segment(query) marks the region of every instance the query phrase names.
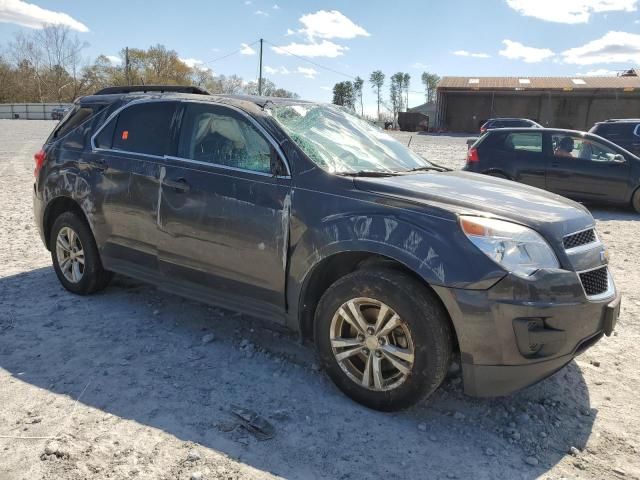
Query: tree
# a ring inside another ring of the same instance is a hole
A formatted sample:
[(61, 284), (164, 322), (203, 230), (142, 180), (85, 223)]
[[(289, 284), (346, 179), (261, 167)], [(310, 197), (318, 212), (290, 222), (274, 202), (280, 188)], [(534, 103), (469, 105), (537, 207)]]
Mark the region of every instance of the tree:
[[(263, 77), (262, 82), (262, 95), (267, 96), (290, 98), (298, 98), (297, 94), (281, 88), (277, 88), (273, 81), (270, 80)], [(252, 81), (245, 85), (244, 92), (251, 95), (258, 95), (258, 81)]]
[(390, 100), (392, 109), (393, 121), (394, 125), (396, 122), (398, 112), (402, 111), (403, 104), (404, 90), (404, 76), (405, 74), (401, 72), (397, 72), (397, 73), (391, 76), (390, 93)]
[(441, 78), (437, 75), (429, 72), (424, 72), (421, 78), (425, 88), (426, 102), (430, 103), (434, 102), (437, 84)]
[(354, 86), (352, 82), (348, 81), (344, 81), (335, 84), (333, 90), (333, 104), (343, 106), (353, 110), (355, 109), (355, 99)]
[(405, 92), (406, 99), (405, 104), (405, 111), (408, 111), (409, 106), (408, 103), (409, 90), (410, 82), (410, 74), (406, 73), (404, 73), (403, 78), (403, 88)]
[(377, 108), (378, 120), (380, 120), (380, 115), (381, 93), (381, 89), (384, 85), (385, 75), (379, 70), (375, 70), (377, 71), (372, 72), (369, 80), (372, 85), (372, 87), (376, 93), (377, 97)]
[(360, 115), (364, 117), (363, 108), (363, 89), (364, 81), (361, 77), (357, 76), (353, 83), (353, 88), (355, 100), (359, 101), (361, 109)]

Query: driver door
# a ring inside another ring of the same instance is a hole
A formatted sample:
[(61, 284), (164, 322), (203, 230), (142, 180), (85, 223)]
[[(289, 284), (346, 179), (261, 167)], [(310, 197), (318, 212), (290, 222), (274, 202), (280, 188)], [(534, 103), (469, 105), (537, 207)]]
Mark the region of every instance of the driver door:
[(588, 201), (624, 202), (628, 195), (628, 185), (629, 165), (628, 161), (621, 159), (619, 153), (608, 146), (590, 138), (577, 134), (547, 133), (548, 143), (551, 147), (547, 152), (546, 186), (549, 191), (578, 200)]

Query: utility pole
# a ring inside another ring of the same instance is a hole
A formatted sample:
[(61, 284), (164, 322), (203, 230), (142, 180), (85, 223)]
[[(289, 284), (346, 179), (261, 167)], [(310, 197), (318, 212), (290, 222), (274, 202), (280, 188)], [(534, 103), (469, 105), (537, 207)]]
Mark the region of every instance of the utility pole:
[(263, 40), (261, 37), (260, 42), (260, 48), (259, 69), (258, 90), (258, 95), (262, 96), (262, 67), (263, 47)]
[(130, 70), (129, 51), (128, 47), (125, 47), (125, 72), (127, 85), (130, 85), (130, 73), (129, 75)]

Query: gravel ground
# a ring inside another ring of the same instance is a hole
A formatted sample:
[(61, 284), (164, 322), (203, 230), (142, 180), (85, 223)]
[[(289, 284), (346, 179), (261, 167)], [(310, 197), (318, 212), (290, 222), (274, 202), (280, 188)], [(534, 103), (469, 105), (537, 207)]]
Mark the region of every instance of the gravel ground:
[[(298, 343), (296, 337), (249, 318), (168, 295), (136, 281), (118, 276), (107, 290), (91, 297), (77, 297), (61, 289), (33, 223), (31, 208), (33, 156), (53, 126), (52, 121), (0, 121), (0, 479), (63, 479), (142, 478), (146, 479), (327, 478), (505, 478), (640, 478), (640, 375), (638, 350), (640, 297), (636, 292), (639, 281), (640, 218), (629, 211), (594, 209), (600, 232), (611, 250), (613, 272), (625, 298), (617, 335), (605, 339), (551, 378), (505, 399), (475, 399), (464, 396), (456, 364), (441, 389), (430, 399), (405, 412), (389, 414), (367, 410), (344, 397), (318, 369), (312, 348)], [(438, 163), (459, 167), (464, 161), (466, 137), (413, 135), (411, 146)], [(232, 412), (234, 405), (255, 411), (275, 428), (275, 437), (261, 441), (241, 427)], [(405, 142), (411, 135), (397, 134)]]

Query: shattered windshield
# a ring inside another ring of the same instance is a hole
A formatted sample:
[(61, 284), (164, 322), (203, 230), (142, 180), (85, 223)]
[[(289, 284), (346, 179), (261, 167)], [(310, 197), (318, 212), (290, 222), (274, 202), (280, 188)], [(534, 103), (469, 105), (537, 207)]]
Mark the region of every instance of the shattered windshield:
[(328, 105), (311, 104), (276, 105), (269, 108), (270, 113), (292, 139), (305, 153), (309, 158), (326, 171), (333, 173), (382, 172), (404, 172), (432, 166), (433, 165), (375, 126), (340, 108)]

